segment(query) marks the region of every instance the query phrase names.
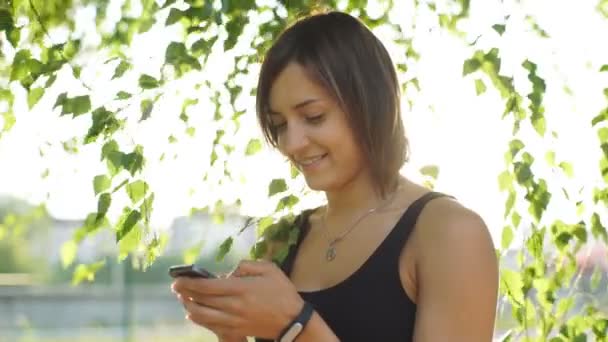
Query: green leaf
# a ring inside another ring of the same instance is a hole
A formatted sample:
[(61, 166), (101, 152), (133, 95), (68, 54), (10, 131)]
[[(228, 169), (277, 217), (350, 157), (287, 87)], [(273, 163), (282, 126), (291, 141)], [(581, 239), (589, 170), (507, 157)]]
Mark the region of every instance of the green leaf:
[(165, 23), (165, 26), (168, 26), (173, 24), (177, 22), (184, 16), (184, 12), (176, 8), (171, 8), (169, 14)]
[(487, 89), (487, 88), (484, 82), (480, 79), (476, 79), (475, 82), (476, 95), (478, 95), (478, 96), (484, 93)]
[(78, 246), (78, 245), (74, 240), (70, 240), (65, 242), (64, 242), (62, 246), (60, 251), (62, 267), (65, 269), (73, 263), (76, 257)]
[(27, 101), (29, 109), (31, 110), (44, 94), (44, 88), (34, 88), (29, 90), (28, 95)]
[(101, 220), (107, 213), (108, 210), (111, 204), (111, 195), (108, 193), (104, 193), (100, 195), (98, 202), (97, 216), (97, 220)]
[(245, 15), (239, 15), (231, 18), (225, 25), (226, 30), (228, 34), (227, 38), (224, 42), (224, 51), (227, 51), (233, 48), (236, 44), (243, 31), (244, 26), (248, 23), (248, 17)]
[(149, 118), (154, 107), (154, 103), (151, 99), (146, 99), (141, 101), (140, 106), (141, 114), (140, 118), (140, 122), (148, 119)]
[(139, 86), (143, 89), (151, 89), (156, 88), (160, 85), (158, 80), (151, 76), (146, 74), (142, 74), (139, 79), (138, 82)]
[(608, 127), (603, 127), (599, 129), (597, 134), (600, 141), (600, 142), (604, 143), (608, 143)]
[(186, 128), (186, 131), (185, 131), (188, 136), (193, 137), (194, 137), (194, 136), (196, 132), (196, 128), (192, 126), (190, 126)]
[(256, 242), (252, 247), (250, 250), (250, 257), (254, 260), (258, 260), (265, 256), (267, 253), (268, 249), (268, 245), (266, 241), (262, 240), (263, 241)]
[(517, 272), (507, 269), (506, 269), (501, 272), (500, 281), (501, 279), (501, 286), (508, 295), (517, 303), (524, 303), (524, 295), (522, 290), (524, 284), (521, 275)]
[(183, 254), (183, 263), (186, 264), (193, 264), (199, 256), (200, 255), (203, 244), (203, 242), (199, 242), (185, 250)]
[(67, 94), (66, 92), (59, 94), (53, 107), (54, 110), (57, 106), (63, 106), (64, 103), (67, 98)]
[(122, 154), (121, 159), (122, 167), (129, 172), (133, 176), (138, 172), (139, 172), (143, 169), (144, 163), (143, 148), (141, 145), (137, 145), (133, 152), (126, 154)]
[(116, 68), (114, 73), (112, 77), (112, 80), (116, 78), (118, 78), (122, 77), (127, 70), (131, 69), (132, 65), (129, 62), (122, 60), (118, 65)]
[(140, 206), (140, 211), (146, 225), (150, 225), (149, 224), (151, 213), (153, 209), (153, 205), (155, 196), (153, 192), (147, 197), (146, 197)]
[[(126, 234), (122, 238), (118, 243), (118, 257), (119, 261), (125, 260), (129, 254), (134, 251), (139, 247), (142, 242), (142, 229), (132, 229)], [(125, 216), (120, 219), (122, 223), (129, 216)]]
[(560, 300), (559, 301), (557, 305), (556, 317), (560, 318), (562, 317), (573, 308), (574, 304), (574, 298), (572, 297), (567, 297)]
[(559, 163), (559, 166), (569, 178), (573, 178), (574, 176), (574, 170), (572, 164), (564, 161)]
[(519, 162), (514, 163), (514, 164), (516, 180), (517, 180), (518, 184), (526, 186), (529, 182), (533, 180), (533, 174), (530, 168), (530, 164)]
[(81, 74), (82, 68), (78, 66), (73, 66), (72, 69), (73, 74), (74, 78), (79, 79)]
[(139, 202), (146, 195), (148, 190), (148, 186), (147, 183), (141, 180), (137, 180), (127, 185), (126, 189), (127, 193), (133, 204), (135, 204)]
[(518, 139), (513, 139), (509, 144), (509, 149), (511, 154), (512, 160), (514, 160), (518, 152), (522, 150), (525, 146), (523, 142), (522, 141)]
[(56, 80), (57, 78), (57, 76), (54, 72), (47, 80), (45, 84), (44, 88), (48, 88), (52, 86)]
[(288, 255), (289, 251), (289, 245), (284, 245), (286, 246), (283, 246), (273, 254), (272, 259), (274, 263), (278, 265), (282, 265)]
[(120, 100), (124, 100), (129, 98), (133, 96), (129, 93), (124, 91), (119, 91), (116, 96), (116, 98)]
[(549, 151), (545, 154), (545, 158), (549, 166), (555, 166), (555, 161), (556, 155), (554, 151)]
[(212, 150), (210, 158), (210, 165), (214, 165), (218, 158), (217, 152), (214, 150)]
[(19, 44), (21, 36), (21, 28), (13, 27), (5, 31), (8, 40), (11, 44), (13, 48), (17, 48)]
[(128, 215), (122, 224), (119, 228), (116, 233), (116, 241), (119, 242), (131, 231), (140, 220), (141, 216), (140, 212), (136, 210), (131, 210)]
[(514, 237), (513, 231), (510, 226), (505, 226), (502, 231), (501, 244), (502, 249), (504, 250), (508, 249), (508, 248), (512, 242)]
[(234, 238), (230, 237), (226, 239), (225, 239), (219, 247), (219, 251), (216, 257), (216, 261), (219, 262), (223, 261), (226, 255), (230, 252), (233, 243), (233, 239)]
[(537, 184), (533, 184), (532, 191), (527, 194), (526, 198), (530, 204), (529, 211), (534, 217), (539, 222), (548, 205), (552, 196), (550, 192), (547, 191), (547, 186), (545, 181), (541, 179)]
[(432, 178), (435, 180), (437, 180), (439, 173), (439, 167), (435, 165), (428, 165), (421, 168), (420, 171), (421, 174)]
[(207, 39), (202, 38), (193, 43), (191, 47), (191, 50), (194, 57), (199, 57), (204, 56), (205, 58), (209, 55), (211, 51), (213, 46), (219, 37), (215, 36), (213, 38)]
[(540, 136), (544, 136), (546, 132), (546, 121), (544, 116), (542, 115), (532, 115), (531, 117), (531, 121), (533, 126), (536, 131)]
[(566, 231), (561, 232), (555, 236), (555, 244), (558, 249), (563, 250), (567, 247), (569, 243), (572, 238), (572, 234)]
[(513, 177), (509, 171), (505, 170), (499, 174), (498, 179), (499, 184), (499, 188), (501, 192), (504, 191), (509, 190), (513, 188)]
[(591, 218), (591, 227), (592, 235), (597, 239), (602, 238), (605, 243), (608, 243), (608, 233), (605, 226), (603, 226), (603, 225), (598, 214), (594, 213)]
[(272, 217), (268, 216), (267, 217), (263, 217), (257, 224), (256, 231), (256, 235), (258, 236), (262, 236), (265, 230), (269, 227), (274, 223), (274, 219)]
[(463, 69), (462, 76), (465, 76), (474, 72), (478, 70), (481, 66), (481, 62), (475, 57), (472, 58), (467, 60), (463, 63)]
[(248, 143), (245, 151), (245, 155), (248, 156), (258, 153), (262, 149), (262, 145), (261, 140), (253, 138), (255, 139), (251, 139)]
[(81, 41), (79, 40), (69, 40), (68, 42), (63, 45), (62, 57), (64, 57), (69, 60), (73, 59), (76, 55), (79, 49), (80, 49)]
[(597, 125), (597, 124), (608, 120), (608, 108), (607, 108), (603, 110), (597, 116), (593, 118), (591, 123), (593, 127)]
[(290, 175), (292, 179), (295, 179), (300, 173), (300, 171), (292, 164), (290, 164)]
[(88, 95), (81, 96), (77, 96), (73, 98), (68, 98), (67, 96), (63, 98), (62, 109), (62, 115), (67, 114), (73, 114), (74, 117), (87, 113), (91, 110), (91, 103), (90, 99)]
[(608, 72), (608, 64), (603, 65), (600, 69), (600, 72)]
[(10, 81), (18, 80), (20, 81), (24, 79), (30, 75), (29, 61), (31, 57), (31, 53), (27, 50), (21, 50), (14, 55), (13, 60), (10, 76)]
[(16, 121), (16, 117), (12, 111), (4, 111), (6, 112), (2, 113), (4, 124), (0, 133), (4, 132), (8, 132), (14, 125)]
[(94, 182), (93, 180), (94, 186), (94, 190), (96, 196), (100, 193), (105, 191), (110, 188), (111, 184), (111, 179), (105, 175), (98, 175), (94, 177)]
[(511, 221), (512, 223), (514, 228), (517, 229), (519, 226), (521, 222), (521, 217), (518, 212), (514, 211), (511, 216)]
[(106, 137), (111, 135), (115, 132), (121, 127), (121, 123), (116, 119), (115, 115), (104, 107), (99, 107), (92, 112), (92, 124), (88, 131), (84, 141), (86, 145), (87, 144), (96, 141), (99, 135), (103, 133)]
[(496, 24), (491, 27), (500, 35), (502, 35), (505, 31), (506, 26), (503, 24)]
[(165, 64), (173, 65), (177, 72), (181, 75), (185, 71), (192, 69), (200, 70), (201, 66), (197, 59), (189, 55), (186, 48), (185, 44), (181, 42), (171, 42), (167, 47), (165, 54)]
[(507, 200), (505, 203), (505, 210), (504, 217), (506, 218), (514, 207), (516, 195), (515, 191), (511, 190), (510, 189), (509, 194)]
[(88, 214), (82, 227), (81, 227), (73, 234), (73, 239), (78, 243), (84, 239), (85, 237), (90, 236), (101, 228), (104, 227), (109, 227), (109, 222), (105, 215), (101, 215), (97, 212)]
[(72, 283), (74, 286), (79, 284), (83, 281), (93, 282), (95, 278), (96, 273), (105, 265), (105, 261), (100, 261), (89, 265), (81, 264), (77, 266), (73, 274)]
[[(600, 319), (596, 319), (594, 324), (593, 327), (593, 331), (595, 335), (598, 339), (595, 341), (601, 341), (606, 339), (603, 339), (607, 336), (608, 328), (608, 319), (604, 318)], [(607, 10), (607, 12), (605, 16), (608, 18), (608, 1), (606, 4)]]
[(268, 195), (269, 197), (275, 195), (275, 194), (283, 192), (287, 190), (287, 186), (285, 180), (283, 179), (273, 179), (269, 185)]
[(276, 211), (280, 211), (286, 208), (290, 209), (299, 202), (299, 198), (293, 195), (289, 195), (282, 198), (281, 199), (278, 203), (276, 209)]
[(7, 8), (0, 8), (0, 31), (8, 31), (14, 28), (14, 23), (11, 14)]

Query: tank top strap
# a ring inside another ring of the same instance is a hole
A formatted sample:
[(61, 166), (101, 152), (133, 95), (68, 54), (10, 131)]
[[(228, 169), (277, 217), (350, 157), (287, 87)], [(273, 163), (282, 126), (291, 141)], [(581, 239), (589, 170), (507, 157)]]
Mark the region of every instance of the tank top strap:
[(408, 207), (395, 226), (387, 238), (384, 253), (389, 253), (389, 259), (398, 262), (398, 258), (416, 225), (416, 224), (421, 213), (427, 204), (434, 199), (444, 197), (454, 198), (452, 196), (438, 192), (431, 191), (423, 195), (417, 199)]

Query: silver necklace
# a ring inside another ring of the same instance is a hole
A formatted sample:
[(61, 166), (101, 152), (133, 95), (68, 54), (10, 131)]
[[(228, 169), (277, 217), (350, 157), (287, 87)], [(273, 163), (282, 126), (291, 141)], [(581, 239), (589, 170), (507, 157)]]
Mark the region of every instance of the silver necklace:
[[(335, 259), (337, 255), (336, 248), (336, 244), (343, 240), (363, 219), (375, 212), (393, 200), (400, 186), (399, 186), (387, 200), (376, 207), (370, 209), (358, 218), (350, 227), (337, 237), (333, 239), (328, 238), (329, 242), (328, 247), (326, 251), (325, 258), (327, 262), (331, 262)], [(323, 231), (327, 232), (326, 226), (327, 212), (327, 208), (323, 217), (322, 226)]]

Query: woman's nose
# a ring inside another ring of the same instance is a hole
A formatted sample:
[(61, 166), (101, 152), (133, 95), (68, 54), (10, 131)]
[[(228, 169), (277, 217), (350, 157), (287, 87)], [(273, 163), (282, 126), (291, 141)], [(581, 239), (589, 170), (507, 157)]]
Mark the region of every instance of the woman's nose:
[(310, 141), (306, 130), (302, 127), (296, 124), (297, 125), (290, 125), (291, 127), (288, 126), (282, 136), (279, 142), (285, 154), (293, 156), (299, 155), (310, 143)]

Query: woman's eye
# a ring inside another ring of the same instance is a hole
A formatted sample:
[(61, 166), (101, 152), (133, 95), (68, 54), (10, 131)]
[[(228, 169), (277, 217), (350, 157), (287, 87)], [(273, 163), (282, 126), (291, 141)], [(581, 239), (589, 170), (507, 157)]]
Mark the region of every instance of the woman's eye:
[(324, 114), (318, 114), (320, 115), (310, 116), (312, 117), (307, 117), (307, 121), (314, 124), (322, 122), (322, 121), (324, 118)]
[(287, 126), (286, 122), (281, 122), (283, 123), (276, 123), (272, 124), (272, 129), (276, 131), (281, 131)]

